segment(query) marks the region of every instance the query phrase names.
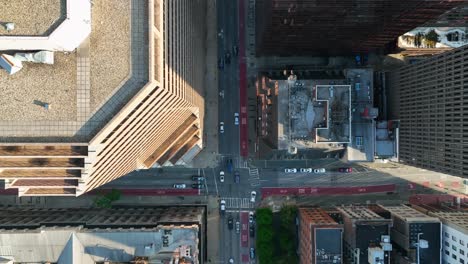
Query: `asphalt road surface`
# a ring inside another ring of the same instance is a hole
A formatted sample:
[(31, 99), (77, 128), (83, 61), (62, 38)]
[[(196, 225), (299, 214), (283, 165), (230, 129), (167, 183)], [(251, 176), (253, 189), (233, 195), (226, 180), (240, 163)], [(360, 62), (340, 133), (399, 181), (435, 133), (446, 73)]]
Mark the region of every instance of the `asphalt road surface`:
[[(218, 14), (218, 63), (221, 58), (224, 62), (224, 69), (218, 69), (219, 90), (220, 94), (218, 103), (219, 107), (219, 122), (224, 122), (224, 133), (219, 133), (219, 154), (226, 155), (239, 156), (240, 141), (239, 125), (235, 125), (234, 120), (235, 113), (239, 113), (239, 108), (240, 104), (239, 97), (239, 58), (233, 54), (233, 46), (239, 46), (238, 39), (238, 2), (229, 0), (220, 0), (217, 2)], [(231, 62), (227, 64), (225, 58), (227, 51), (231, 56)]]

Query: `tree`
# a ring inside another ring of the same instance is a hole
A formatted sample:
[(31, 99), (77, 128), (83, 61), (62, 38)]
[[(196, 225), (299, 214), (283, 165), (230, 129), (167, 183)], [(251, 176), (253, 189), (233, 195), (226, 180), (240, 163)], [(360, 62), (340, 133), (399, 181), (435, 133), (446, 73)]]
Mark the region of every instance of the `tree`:
[(119, 200), (121, 197), (121, 191), (114, 189), (113, 188), (110, 192), (104, 193), (100, 193), (94, 200), (94, 206), (101, 208), (111, 208), (112, 204), (112, 202)]
[(438, 42), (439, 40), (439, 36), (434, 29), (430, 30), (424, 37), (429, 41)]

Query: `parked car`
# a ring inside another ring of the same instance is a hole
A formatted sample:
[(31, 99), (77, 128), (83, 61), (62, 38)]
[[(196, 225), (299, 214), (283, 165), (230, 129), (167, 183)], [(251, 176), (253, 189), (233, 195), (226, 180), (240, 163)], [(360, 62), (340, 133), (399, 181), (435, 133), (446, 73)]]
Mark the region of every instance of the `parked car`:
[(174, 184), (173, 187), (177, 189), (182, 189), (186, 188), (186, 184)]
[(352, 167), (346, 167), (342, 168), (339, 168), (338, 171), (340, 172), (347, 173), (351, 173), (352, 171)]
[(234, 262), (233, 258), (230, 258), (229, 261), (230, 264), (233, 264)]
[(239, 114), (238, 113), (234, 113), (234, 121), (235, 125), (239, 125)]
[(232, 158), (231, 160), (230, 158), (226, 160), (226, 164), (227, 170), (229, 173), (232, 173), (233, 169), (233, 165)]
[(285, 173), (297, 173), (297, 169), (295, 168), (285, 168)]
[(253, 212), (249, 212), (249, 223), (252, 224), (254, 220), (254, 213)]
[(250, 201), (254, 203), (256, 199), (256, 191), (252, 191), (251, 194), (251, 196)]
[(240, 175), (238, 171), (235, 171), (234, 174), (234, 182), (236, 183), (240, 183)]
[(233, 219), (231, 215), (228, 217), (228, 229), (232, 230), (233, 228)]
[(240, 225), (239, 221), (236, 221), (236, 233), (240, 233)]
[(205, 179), (203, 176), (195, 175), (192, 176), (192, 181), (204, 181)]
[(250, 259), (255, 259), (255, 250), (252, 246), (250, 249)]
[(220, 122), (219, 127), (220, 132), (221, 134), (224, 133), (224, 122)]
[(226, 64), (230, 64), (231, 60), (231, 54), (227, 51), (225, 54), (225, 62)]
[(250, 237), (254, 237), (255, 235), (255, 228), (252, 224), (250, 227), (249, 225), (249, 235)]
[(324, 168), (316, 168), (315, 170), (314, 168), (314, 173), (318, 174), (323, 173), (327, 172), (326, 171), (326, 169)]
[(220, 171), (219, 176), (219, 180), (222, 184), (224, 182), (224, 178), (225, 174), (224, 171)]
[(192, 188), (197, 189), (203, 189), (203, 187), (204, 185), (199, 183), (197, 184), (192, 184)]
[(218, 61), (218, 68), (221, 70), (225, 69), (224, 68), (224, 62), (223, 58), (219, 58)]
[(221, 214), (224, 214), (226, 209), (226, 202), (225, 200), (221, 200), (220, 203), (220, 210)]
[(300, 172), (303, 173), (312, 173), (313, 171), (313, 169), (311, 168), (300, 168)]

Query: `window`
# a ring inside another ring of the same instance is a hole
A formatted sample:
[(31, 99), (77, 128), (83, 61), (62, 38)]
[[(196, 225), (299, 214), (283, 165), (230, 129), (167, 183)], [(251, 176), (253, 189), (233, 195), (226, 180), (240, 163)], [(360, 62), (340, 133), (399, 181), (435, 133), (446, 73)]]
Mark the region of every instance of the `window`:
[(459, 244), (463, 246), (465, 245), (464, 241), (463, 240), (459, 240)]
[(444, 242), (445, 246), (450, 247), (450, 246), (449, 242), (446, 241)]
[(444, 233), (445, 237), (449, 238), (449, 234), (446, 232)]
[(465, 262), (464, 259), (459, 259), (459, 262), (462, 264), (466, 263)]
[(457, 256), (454, 254), (452, 254), (452, 258), (456, 260), (457, 260)]
[(460, 249), (459, 248), (459, 252), (462, 256), (463, 255), (465, 254), (464, 250)]
[(447, 250), (445, 250), (445, 254), (448, 256), (450, 256), (449, 251)]
[(457, 247), (454, 245), (452, 245), (452, 249), (455, 251), (457, 251)]
[(452, 240), (454, 241), (458, 241), (457, 240), (455, 236), (452, 236)]

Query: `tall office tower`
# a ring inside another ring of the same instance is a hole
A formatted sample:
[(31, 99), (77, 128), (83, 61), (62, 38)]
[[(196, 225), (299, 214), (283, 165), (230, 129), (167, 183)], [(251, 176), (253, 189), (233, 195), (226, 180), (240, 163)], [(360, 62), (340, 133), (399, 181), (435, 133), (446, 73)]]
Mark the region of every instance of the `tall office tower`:
[(269, 55), (286, 56), (300, 55), (347, 54), (354, 52), (367, 52), (373, 50), (381, 49), (401, 35), (431, 19), (438, 17), (446, 11), (466, 1), (464, 0), (385, 0), (381, 1), (367, 0), (362, 1), (352, 0), (339, 0), (335, 1), (321, 0), (256, 0), (256, 52), (257, 56)]
[[(100, 186), (134, 170), (189, 162), (203, 147), (205, 36), (206, 0), (183, 0), (179, 1), (159, 0), (71, 1), (52, 0), (47, 2), (36, 1), (27, 9), (22, 8), (23, 1), (12, 1), (1, 19), (9, 22), (7, 29), (0, 32), (0, 85), (2, 92), (0, 103), (0, 178), (5, 180), (5, 188), (17, 189), (19, 196), (54, 195), (77, 196)], [(36, 16), (37, 9), (49, 15)]]
[(457, 176), (468, 177), (468, 158), (467, 145), (468, 131), (465, 124), (468, 113), (468, 109), (465, 105), (468, 100), (467, 89), (468, 91), (468, 45), (438, 55), (411, 65), (406, 66), (388, 74), (389, 91), (390, 101), (389, 106), (391, 119), (400, 119), (399, 148), (399, 158), (402, 163)]

